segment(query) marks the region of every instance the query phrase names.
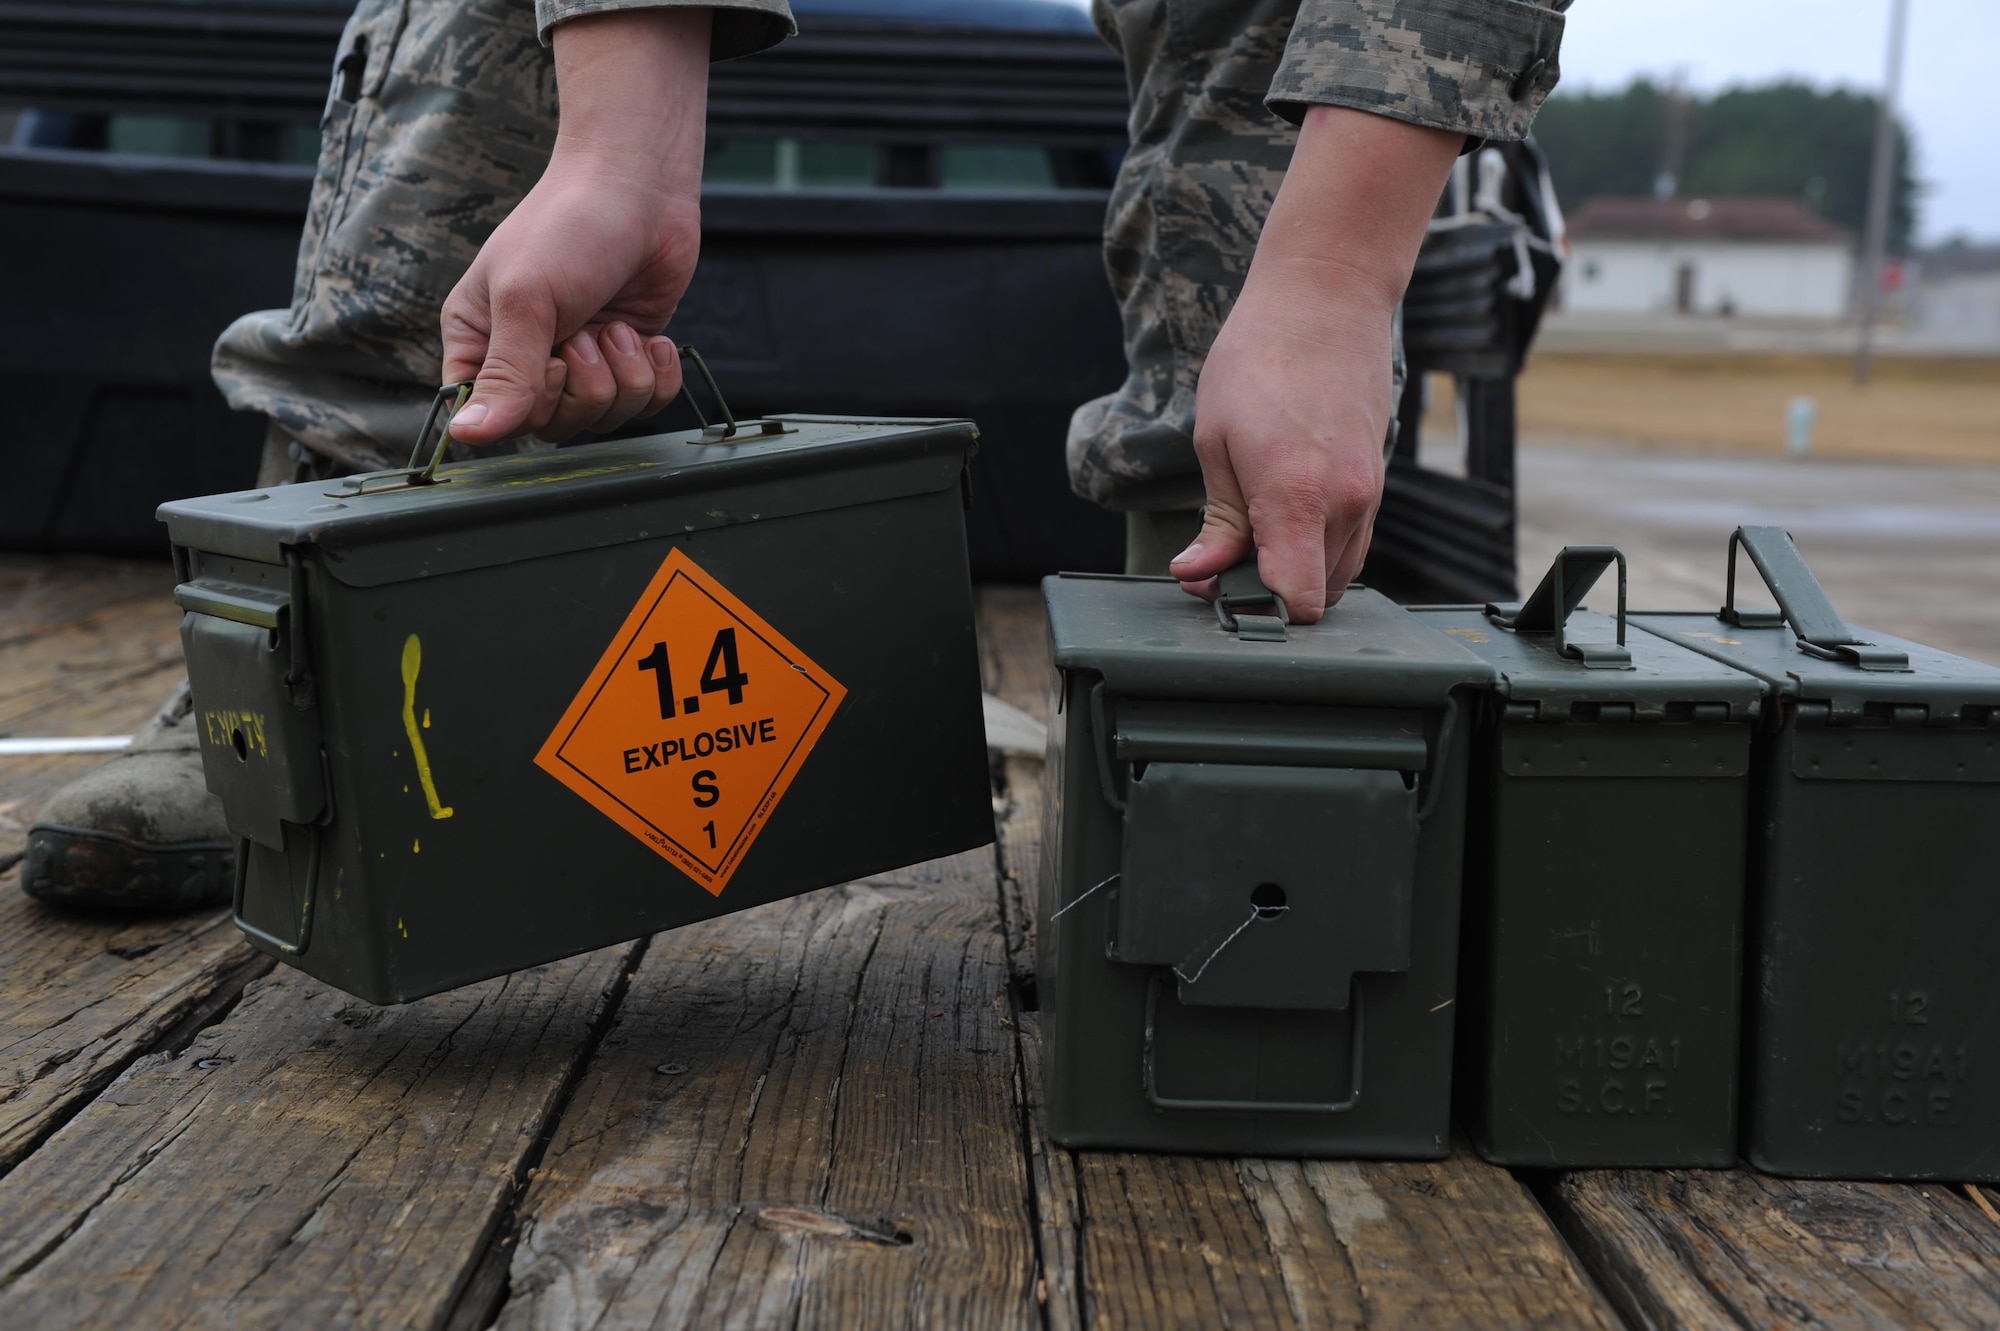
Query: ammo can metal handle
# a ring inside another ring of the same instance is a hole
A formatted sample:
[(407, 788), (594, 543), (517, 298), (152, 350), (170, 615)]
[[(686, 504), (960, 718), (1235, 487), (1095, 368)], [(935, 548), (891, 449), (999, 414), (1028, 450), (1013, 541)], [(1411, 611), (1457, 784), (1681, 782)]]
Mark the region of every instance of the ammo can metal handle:
[[(1257, 565), (1257, 554), (1253, 551), (1247, 558), (1218, 575), (1218, 594), (1213, 606), (1220, 626), (1245, 641), (1285, 641), (1290, 622), (1288, 609), (1281, 597), (1263, 583)], [(1275, 606), (1275, 615), (1236, 615), (1236, 607), (1262, 606)]]
[[(1739, 527), (1731, 536), (1728, 552), (1725, 602), (1718, 617), (1738, 627), (1769, 627), (1781, 622), (1790, 625), (1803, 652), (1823, 659), (1846, 662), (1865, 670), (1908, 671), (1908, 654), (1859, 640), (1834, 608), (1787, 531), (1776, 526)], [(1779, 605), (1778, 614), (1740, 610), (1735, 603), (1738, 545), (1745, 549)]]
[[(1611, 546), (1569, 546), (1558, 552), (1547, 574), (1526, 601), (1517, 606), (1487, 604), (1485, 613), (1497, 624), (1516, 633), (1553, 633), (1558, 655), (1581, 662), (1586, 668), (1633, 669), (1626, 643), (1627, 562), (1621, 551)], [(1615, 563), (1618, 571), (1615, 645), (1566, 641), (1566, 623), (1604, 571)]]
[(1156, 1073), (1156, 1031), (1159, 993), (1167, 972), (1155, 969), (1148, 984), (1142, 1060), (1142, 1086), (1148, 1101), (1156, 1109), (1239, 1112), (1340, 1114), (1356, 1108), (1362, 1091), (1364, 1021), (1363, 1016), (1363, 992), (1357, 984), (1350, 990), (1351, 1071), (1349, 1093), (1344, 1100), (1329, 1102), (1269, 1101), (1166, 1097), (1158, 1092)]

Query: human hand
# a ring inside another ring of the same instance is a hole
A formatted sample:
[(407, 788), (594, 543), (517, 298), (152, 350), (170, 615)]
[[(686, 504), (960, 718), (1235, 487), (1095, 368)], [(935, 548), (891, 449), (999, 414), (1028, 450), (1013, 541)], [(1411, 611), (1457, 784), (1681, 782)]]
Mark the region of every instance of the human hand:
[(472, 396), (451, 422), (452, 436), (477, 447), (525, 432), (558, 441), (586, 428), (603, 432), (661, 409), (679, 393), (682, 379), (677, 350), (659, 331), (668, 322), (693, 273), (699, 247), (699, 210), (710, 14), (706, 8), (619, 11), (568, 21), (553, 32), (563, 118), (545, 175), (491, 236), (442, 308), (445, 381), (477, 380)]
[(1298, 623), (1314, 623), (1342, 594), (1365, 558), (1386, 472), (1383, 453), (1392, 414), (1392, 319), (1462, 136), (1337, 107), (1317, 106), (1309, 110), (1290, 169), (1272, 208), (1241, 294), (1210, 351), (1197, 385), (1194, 442), (1208, 495), (1205, 521), (1194, 542), (1170, 563), (1170, 572), (1192, 593), (1214, 599), (1216, 576), (1255, 551), (1261, 577)]
[(1211, 350), (1197, 388), (1194, 441), (1208, 499), (1203, 525), (1193, 543), (1170, 563), (1170, 572), (1191, 592), (1213, 600), (1216, 575), (1254, 553), (1263, 583), (1280, 596), (1294, 621), (1312, 624), (1337, 601), (1365, 558), (1385, 476), (1383, 448), (1391, 412), (1391, 314), (1364, 301), (1333, 302), (1282, 283), (1251, 283), (1243, 292)]

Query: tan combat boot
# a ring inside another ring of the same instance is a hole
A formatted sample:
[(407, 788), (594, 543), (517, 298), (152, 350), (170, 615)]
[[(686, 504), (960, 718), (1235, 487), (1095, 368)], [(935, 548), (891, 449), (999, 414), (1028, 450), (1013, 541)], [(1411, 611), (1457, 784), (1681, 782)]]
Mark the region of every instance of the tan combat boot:
[(135, 909), (187, 909), (217, 905), (229, 899), (233, 884), (235, 840), (226, 828), (222, 802), (206, 790), (190, 693), (184, 681), (163, 709), (118, 756), (58, 790), (28, 832), (20, 882), (29, 895), (57, 905)]

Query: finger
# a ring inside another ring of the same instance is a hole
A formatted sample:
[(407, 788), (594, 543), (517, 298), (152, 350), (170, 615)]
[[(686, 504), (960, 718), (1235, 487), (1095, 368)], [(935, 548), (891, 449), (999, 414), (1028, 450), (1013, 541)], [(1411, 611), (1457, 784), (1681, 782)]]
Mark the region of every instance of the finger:
[(1197, 440), (1207, 500), (1201, 527), (1188, 547), (1169, 561), (1169, 571), (1190, 592), (1211, 600), (1215, 592), (1209, 584), (1216, 575), (1247, 557), (1253, 550), (1249, 510), (1223, 441)]
[(538, 437), (551, 442), (559, 442), (595, 424), (616, 398), (617, 388), (613, 372), (602, 352), (601, 339), (596, 331), (586, 328), (572, 335), (559, 349), (559, 356), (567, 370), (561, 397), (550, 417), (536, 429)]
[(1344, 547), (1334, 554), (1326, 583), (1326, 606), (1330, 609), (1339, 602), (1348, 587), (1360, 573), (1372, 541), (1372, 528), (1375, 514), (1371, 511), (1367, 519), (1348, 539)]
[(477, 279), (476, 268), (455, 287), (442, 308), (440, 322), (443, 341), (443, 383), (452, 384), (474, 378), (486, 356), (491, 325), (490, 310), (484, 299), (484, 284)]
[(683, 377), (678, 349), (671, 340), (662, 335), (647, 339), (646, 349), (655, 373), (655, 387), (651, 400), (639, 414), (641, 418), (653, 416), (678, 397), (683, 387)]
[(1283, 600), (1291, 619), (1301, 624), (1317, 623), (1326, 605), (1329, 524), (1324, 502), (1306, 485), (1280, 485), (1269, 499), (1253, 498), (1250, 509), (1257, 547), (1258, 571), (1263, 583)]
[(522, 433), (536, 433), (542, 431), (559, 406), (568, 371), (566, 363), (558, 357), (550, 357), (546, 362), (543, 388), (535, 406), (523, 426)]
[(600, 341), (616, 387), (614, 398), (591, 428), (600, 432), (614, 430), (636, 415), (651, 402), (654, 394), (656, 374), (652, 361), (637, 333), (625, 322), (612, 322), (606, 326)]
[(552, 295), (537, 285), (500, 286), (491, 293), (491, 332), (470, 401), (453, 419), (453, 436), (473, 446), (491, 444), (520, 433), (547, 400), (548, 363), (554, 340), (555, 311)]

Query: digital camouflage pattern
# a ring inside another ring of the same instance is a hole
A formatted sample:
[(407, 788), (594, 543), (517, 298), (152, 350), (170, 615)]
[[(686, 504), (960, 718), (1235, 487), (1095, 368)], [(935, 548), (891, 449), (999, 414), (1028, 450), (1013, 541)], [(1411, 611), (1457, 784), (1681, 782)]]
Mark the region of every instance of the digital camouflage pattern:
[[(1345, 105), (1484, 138), (1520, 138), (1556, 78), (1565, 0), (1138, 0), (1093, 0), (1095, 25), (1124, 56), (1132, 96), (1131, 147), (1114, 188), (1104, 238), (1107, 270), (1123, 313), (1129, 377), (1119, 391), (1081, 406), (1072, 420), (1066, 451), (1075, 492), (1112, 509), (1192, 509), (1203, 498), (1193, 440), (1195, 390), (1201, 366), (1245, 280), (1256, 241), (1288, 164), (1306, 103)], [(1393, 382), (1399, 396), (1404, 375), (1398, 338)]]
[[(439, 309), (489, 235), (540, 177), (554, 144), (557, 104), (553, 57), (538, 38), (537, 12), (530, 0), (361, 0), (343, 36), (322, 128), (322, 148), (300, 251), (291, 308), (247, 314), (223, 332), (213, 353), (212, 376), (233, 408), (263, 412), (291, 438), (355, 471), (403, 466), (443, 372)], [(759, 30), (773, 42), (791, 28), (783, 0), (756, 0), (731, 41), (741, 42)], [(618, 0), (560, 0), (565, 18), (618, 6)], [(512, 448), (544, 447), (524, 436)], [(718, 45), (732, 26), (717, 22)]]
[[(1106, 217), (1106, 264), (1123, 311), (1130, 372), (1123, 389), (1076, 412), (1067, 447), (1077, 492), (1114, 508), (1191, 509), (1202, 498), (1191, 433), (1198, 370), (1238, 292), (1297, 135), (1291, 123), (1309, 102), (1347, 105), (1483, 137), (1520, 137), (1554, 81), (1565, 0), (1118, 0), (1094, 0), (1096, 26), (1124, 54), (1132, 94), (1131, 145)], [(342, 40), (290, 309), (250, 313), (224, 332), (213, 353), (213, 377), (233, 407), (265, 413), (282, 434), (347, 470), (402, 466), (441, 375), (440, 307), (489, 235), (541, 175), (553, 144), (558, 103), (545, 29), (562, 20), (607, 10), (688, 2), (670, 0), (361, 0)], [(785, 0), (724, 0), (716, 12), (715, 58), (748, 54), (794, 30)]]
[[(733, 59), (763, 50), (798, 31), (785, 0), (699, 0), (703, 7), (713, 7), (711, 57), (714, 61)], [(693, 4), (695, 0), (535, 0), (537, 24), (544, 43), (552, 26), (572, 18), (617, 10), (670, 7)]]
[(1285, 55), (1270, 84), (1267, 100), (1277, 113), (1296, 124), (1311, 104), (1339, 105), (1483, 138), (1513, 141), (1525, 137), (1539, 107), (1557, 83), (1559, 45), (1570, 0), (1302, 0)]

